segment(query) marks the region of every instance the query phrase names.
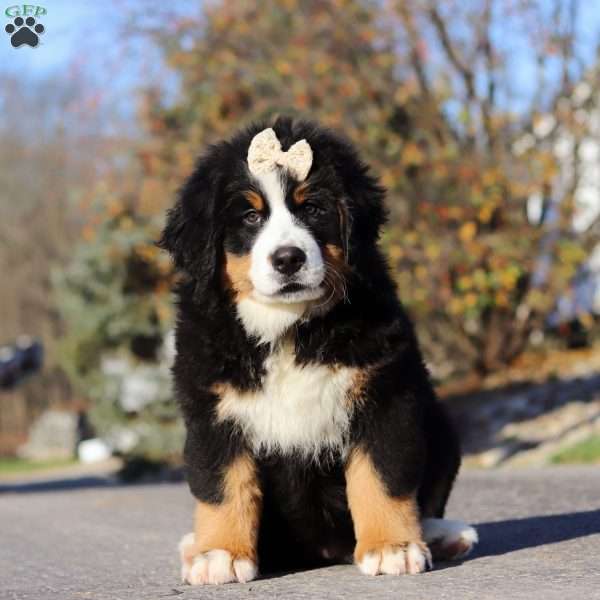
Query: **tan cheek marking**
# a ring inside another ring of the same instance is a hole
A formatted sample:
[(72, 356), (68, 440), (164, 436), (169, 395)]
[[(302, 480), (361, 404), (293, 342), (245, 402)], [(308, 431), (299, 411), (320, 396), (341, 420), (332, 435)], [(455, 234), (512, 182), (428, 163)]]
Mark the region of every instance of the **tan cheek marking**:
[(330, 290), (333, 291), (331, 302), (336, 302), (343, 297), (346, 285), (345, 280), (349, 271), (349, 267), (344, 258), (343, 249), (335, 244), (326, 244), (323, 250), (323, 258), (326, 266), (325, 283)]
[(302, 183), (294, 189), (293, 195), (294, 203), (298, 206), (302, 205), (306, 199), (306, 193), (308, 189), (308, 185), (306, 183)]
[(341, 247), (334, 244), (326, 244), (324, 252), (326, 258), (333, 261), (345, 263), (344, 259), (343, 250)]
[(387, 545), (400, 545), (410, 542), (421, 542), (422, 538), (419, 516), (415, 495), (409, 495), (402, 497), (391, 497), (387, 491), (369, 456), (363, 450), (357, 449), (352, 452), (346, 467), (346, 480), (348, 501), (353, 521), (357, 543), (355, 550), (355, 560), (360, 563), (366, 553)]
[(264, 210), (264, 203), (263, 199), (261, 195), (253, 191), (248, 191), (243, 194), (249, 202), (253, 207), (256, 210), (260, 212)]
[(248, 454), (238, 457), (228, 468), (224, 480), (224, 501), (220, 504), (212, 504), (198, 501), (195, 512), (195, 553), (206, 552), (213, 549), (221, 549), (229, 551), (234, 558), (248, 558), (256, 562), (257, 554), (256, 547), (262, 500), (262, 494), (259, 486), (255, 463)]
[(251, 264), (251, 259), (250, 255), (237, 256), (237, 255), (226, 253), (225, 267), (226, 283), (235, 293), (238, 301), (249, 295), (253, 288), (249, 275)]

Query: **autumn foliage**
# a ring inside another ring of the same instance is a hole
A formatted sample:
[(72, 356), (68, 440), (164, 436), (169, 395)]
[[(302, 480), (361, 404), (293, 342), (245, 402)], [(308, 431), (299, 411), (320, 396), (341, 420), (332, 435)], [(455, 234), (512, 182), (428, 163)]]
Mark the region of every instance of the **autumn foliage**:
[[(163, 336), (171, 325), (169, 286), (172, 276), (163, 256), (154, 246), (166, 210), (202, 148), (251, 120), (280, 113), (307, 115), (343, 132), (357, 145), (389, 191), (390, 223), (382, 239), (403, 301), (417, 320), (419, 333), (434, 373), (439, 379), (474, 370), (486, 372), (504, 367), (526, 348), (535, 332), (543, 332), (559, 295), (566, 292), (586, 255), (587, 238), (572, 229), (573, 188), (558, 192), (555, 183), (562, 167), (553, 150), (553, 139), (580, 135), (573, 125), (572, 91), (586, 73), (574, 70), (574, 35), (567, 10), (542, 25), (543, 4), (484, 1), (477, 3), (410, 1), (389, 4), (356, 0), (236, 2), (231, 0), (208, 4), (201, 17), (162, 19), (162, 27), (141, 32), (161, 48), (167, 70), (179, 87), (175, 95), (158, 80), (143, 89), (139, 115), (145, 134), (125, 168), (100, 185), (87, 208), (91, 217), (72, 267), (60, 285), (73, 297), (81, 297), (87, 327), (72, 326), (69, 341), (75, 372), (93, 371), (104, 349), (129, 348), (138, 336)], [(510, 52), (499, 40), (500, 25), (527, 39), (529, 58), (547, 87), (541, 95), (535, 85), (518, 110), (511, 101)], [(542, 195), (554, 208), (554, 218), (533, 222), (527, 215), (527, 201), (534, 194)], [(553, 120), (552, 132), (536, 138), (536, 125), (550, 114)], [(549, 55), (565, 69), (555, 78), (542, 58)], [(102, 311), (102, 318), (92, 322), (93, 311)], [(521, 143), (528, 134), (534, 143)], [(93, 348), (82, 357), (80, 348)]]

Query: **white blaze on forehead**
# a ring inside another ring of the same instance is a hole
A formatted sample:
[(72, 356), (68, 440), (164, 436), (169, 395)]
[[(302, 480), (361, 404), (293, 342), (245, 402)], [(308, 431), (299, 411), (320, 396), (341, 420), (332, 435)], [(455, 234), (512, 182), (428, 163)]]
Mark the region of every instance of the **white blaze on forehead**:
[[(323, 296), (322, 284), (325, 274), (325, 266), (319, 246), (309, 230), (298, 221), (290, 211), (285, 202), (285, 181), (278, 168), (255, 176), (255, 181), (261, 189), (268, 205), (269, 213), (267, 220), (254, 242), (251, 254), (250, 278), (254, 289), (254, 295), (238, 303), (238, 312), (248, 333), (256, 336), (264, 342), (273, 341), (302, 317), (309, 302)], [(284, 286), (292, 281), (275, 270), (271, 260), (272, 253), (284, 246), (293, 246), (302, 249), (306, 256), (306, 261), (299, 271), (293, 275), (293, 281), (307, 288), (289, 297), (281, 297), (277, 295)]]
[(298, 283), (311, 287), (320, 285), (324, 275), (324, 265), (320, 249), (312, 234), (295, 218), (288, 208), (285, 201), (285, 182), (280, 176), (278, 170), (273, 170), (256, 178), (265, 195), (269, 208), (269, 216), (254, 244), (252, 251), (252, 262), (250, 275), (256, 289), (262, 294), (268, 296), (277, 292), (282, 285), (281, 275), (274, 270), (270, 258), (277, 249), (284, 246), (294, 246), (303, 250), (306, 255), (306, 262), (294, 278)]

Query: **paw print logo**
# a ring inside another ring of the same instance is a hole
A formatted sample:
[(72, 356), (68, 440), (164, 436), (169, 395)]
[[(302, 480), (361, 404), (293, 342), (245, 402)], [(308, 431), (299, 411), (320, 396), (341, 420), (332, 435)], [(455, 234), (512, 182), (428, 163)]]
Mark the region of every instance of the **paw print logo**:
[(6, 25), (5, 30), (7, 34), (11, 35), (11, 45), (16, 48), (24, 44), (28, 45), (31, 47), (36, 47), (39, 42), (39, 34), (44, 33), (45, 29), (41, 23), (36, 24), (34, 17), (29, 17), (25, 20), (21, 17), (16, 17), (13, 22)]

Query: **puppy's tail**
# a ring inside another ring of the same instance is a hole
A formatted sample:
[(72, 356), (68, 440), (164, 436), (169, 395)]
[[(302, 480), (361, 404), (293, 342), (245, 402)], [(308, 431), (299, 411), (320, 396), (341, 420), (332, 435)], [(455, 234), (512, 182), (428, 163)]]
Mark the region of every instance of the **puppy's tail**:
[(476, 530), (471, 526), (461, 521), (432, 518), (425, 518), (422, 522), (423, 536), (432, 554), (433, 558), (441, 561), (445, 561), (461, 559), (469, 554), (478, 541), (478, 535)]

